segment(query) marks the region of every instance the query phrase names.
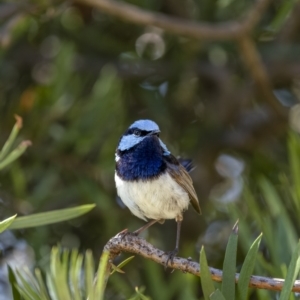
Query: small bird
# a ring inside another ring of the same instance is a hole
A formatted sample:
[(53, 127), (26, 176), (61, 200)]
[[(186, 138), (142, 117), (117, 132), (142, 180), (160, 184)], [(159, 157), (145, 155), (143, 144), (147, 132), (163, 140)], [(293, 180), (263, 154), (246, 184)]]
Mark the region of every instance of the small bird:
[(197, 196), (193, 186), (192, 180), (188, 173), (191, 166), (190, 161), (180, 161), (173, 156), (159, 137), (160, 130), (158, 126), (154, 121), (148, 120), (138, 120), (131, 125), (121, 137), (115, 155), (116, 164), (115, 181), (118, 195), (134, 215), (141, 219), (145, 220), (152, 219), (147, 224), (134, 232), (137, 235), (152, 225), (157, 222), (163, 223), (165, 219), (175, 219), (177, 223), (177, 230), (176, 245), (174, 250), (170, 251), (166, 264), (167, 266), (169, 260), (173, 261), (174, 256), (178, 253), (181, 225), (183, 218), (183, 213), (188, 207), (189, 203), (191, 203), (196, 212), (202, 214)]

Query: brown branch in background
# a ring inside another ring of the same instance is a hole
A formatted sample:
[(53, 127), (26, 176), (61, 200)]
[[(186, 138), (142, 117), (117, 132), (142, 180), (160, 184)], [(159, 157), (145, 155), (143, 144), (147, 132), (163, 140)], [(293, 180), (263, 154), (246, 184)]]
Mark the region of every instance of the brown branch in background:
[(249, 33), (258, 23), (261, 19), (262, 16), (264, 12), (267, 8), (270, 2), (270, 0), (257, 0), (257, 1), (253, 7), (249, 12), (245, 20), (242, 24), (242, 31), (243, 31), (241, 35), (242, 35), (247, 32)]
[(76, 0), (79, 2), (89, 5), (98, 9), (102, 12), (116, 17), (128, 22), (148, 26), (156, 26), (174, 34), (180, 35), (196, 39), (217, 40), (229, 40), (237, 38), (239, 34), (239, 24), (234, 22), (229, 22), (221, 25), (216, 25), (212, 26), (208, 24), (201, 23), (180, 18), (167, 16), (161, 13), (146, 11), (135, 6), (127, 3), (110, 0)]
[(286, 117), (287, 113), (283, 108), (274, 95), (272, 91), (272, 86), (269, 78), (265, 68), (258, 52), (253, 41), (250, 37), (246, 35), (240, 38), (238, 42), (241, 54), (243, 58), (244, 63), (250, 72), (264, 98), (279, 116)]
[(174, 34), (180, 35), (196, 39), (217, 40), (232, 40), (236, 39), (254, 27), (260, 19), (270, 0), (258, 0), (256, 4), (242, 23), (234, 22), (227, 22), (215, 25), (211, 25), (207, 23), (202, 23), (194, 21), (190, 21), (185, 19), (173, 17), (160, 13), (146, 11), (128, 3), (113, 1), (115, 0), (78, 0), (76, 1), (96, 8), (103, 12), (121, 19), (128, 22), (148, 26), (156, 26)]
[[(108, 241), (104, 248), (104, 251), (108, 251), (110, 255), (110, 262), (112, 263), (115, 257), (119, 255), (122, 252), (126, 252), (136, 254), (153, 261), (164, 266), (168, 258), (168, 254), (165, 252), (156, 248), (142, 238), (129, 234), (120, 233)], [(259, 276), (251, 276), (249, 286), (259, 289), (263, 289), (277, 291), (281, 291), (284, 283), (283, 279), (263, 277)], [(188, 259), (177, 257), (175, 257), (172, 264), (169, 260), (168, 268), (180, 270), (185, 273), (189, 273), (200, 277), (200, 267), (198, 263)], [(211, 276), (214, 281), (221, 282), (223, 274), (221, 269), (210, 268)], [(293, 289), (294, 292), (300, 292), (300, 280), (296, 280)], [(239, 278), (239, 274), (236, 274), (236, 283)]]
[(272, 87), (266, 71), (254, 44), (252, 40), (248, 35), (259, 21), (271, 0), (258, 0), (254, 6), (249, 12), (244, 21), (240, 23), (236, 22), (230, 22), (214, 25), (172, 17), (159, 13), (146, 11), (133, 5), (122, 2), (117, 2), (113, 0), (76, 0), (96, 8), (103, 12), (129, 22), (142, 25), (152, 26), (156, 26), (174, 34), (180, 35), (195, 39), (216, 40), (236, 40), (239, 44), (245, 64), (249, 70), (264, 98), (278, 115), (285, 118), (287, 114), (275, 97), (272, 91)]

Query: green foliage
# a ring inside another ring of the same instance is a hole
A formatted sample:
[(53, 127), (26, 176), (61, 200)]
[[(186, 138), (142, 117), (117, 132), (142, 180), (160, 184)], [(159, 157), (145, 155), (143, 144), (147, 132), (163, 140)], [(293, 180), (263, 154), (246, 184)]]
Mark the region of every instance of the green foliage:
[(13, 216), (8, 218), (0, 222), (0, 233), (1, 233), (7, 229), (7, 228), (11, 226), (11, 225), (14, 221), (16, 217), (16, 215)]
[(12, 291), (13, 300), (22, 300), (21, 297), (21, 296), (16, 286), (17, 284), (17, 280), (15, 275), (13, 271), (9, 265), (8, 267), (9, 277), (9, 281)]
[[(226, 250), (223, 266), (223, 271), (222, 286), (221, 290), (223, 295), (226, 300), (235, 299), (235, 288), (236, 266), (237, 247), (238, 241), (238, 221), (234, 226), (227, 245)], [(218, 292), (219, 296), (220, 292)]]
[[(110, 268), (108, 264), (109, 252), (103, 251), (96, 274), (94, 269), (95, 263), (91, 252), (87, 251), (84, 257), (75, 250), (62, 250), (59, 248), (53, 248), (50, 259), (50, 268), (46, 273), (46, 283), (41, 275), (40, 270), (36, 269), (34, 275), (28, 271), (24, 273), (16, 269), (16, 277), (10, 273), (10, 281), (13, 287), (14, 300), (23, 299), (44, 300), (49, 300), (53, 299), (57, 300), (104, 299), (104, 295), (108, 278), (116, 271), (120, 273), (125, 273), (120, 269), (131, 261), (133, 257), (130, 257), (122, 262), (117, 267), (113, 266), (113, 272), (110, 272)], [(223, 267), (223, 273), (222, 292), (214, 287), (204, 248), (203, 246), (200, 253), (201, 284), (205, 300), (218, 300), (233, 299), (244, 300), (248, 299), (248, 289), (250, 278), (253, 272), (260, 243), (261, 242), (262, 234), (253, 242), (247, 254), (241, 270), (236, 288), (235, 286), (235, 266), (237, 250), (237, 223), (236, 223), (231, 234), (227, 246)], [(300, 241), (292, 257), (288, 270), (285, 283), (282, 292), (280, 296), (280, 300), (289, 299), (293, 285), (300, 268)], [(143, 294), (142, 290), (136, 289), (136, 295), (129, 299), (140, 299), (142, 300), (151, 299)], [(237, 290), (237, 298), (235, 298), (235, 287)], [(82, 274), (84, 268), (84, 278)]]
[(287, 190), (291, 193), (292, 200), (293, 198), (293, 203), (299, 214), (300, 210), (300, 167), (300, 148), (299, 135), (294, 132), (290, 132), (289, 134), (288, 143), (288, 149), (290, 166), (291, 182), (291, 188)]
[(203, 246), (200, 252), (200, 264), (201, 276), (200, 274), (201, 280), (201, 284), (205, 300), (209, 300), (211, 295), (213, 294), (215, 290), (208, 265), (204, 248)]
[[(238, 47), (231, 41), (202, 41), (187, 39), (152, 28), (129, 24), (74, 2), (27, 1), (25, 7), (14, 1), (1, 2), (0, 41), (0, 94), (1, 144), (10, 136), (0, 155), (1, 179), (1, 221), (8, 216), (57, 210), (62, 207), (74, 207), (96, 202), (99, 208), (87, 217), (61, 224), (31, 228), (17, 233), (34, 248), (37, 266), (43, 265), (47, 259), (44, 251), (59, 241), (72, 248), (74, 244), (82, 249), (101, 249), (108, 239), (124, 228), (135, 229), (141, 227), (141, 222), (117, 205), (113, 180), (115, 147), (122, 132), (132, 121), (141, 118), (151, 118), (158, 122), (162, 130), (162, 138), (174, 154), (193, 158), (198, 166), (192, 176), (203, 210), (203, 216), (198, 218), (186, 212), (181, 239), (180, 256), (196, 256), (203, 243), (207, 228), (214, 222), (224, 221), (231, 224), (240, 218), (240, 229), (236, 262), (231, 264), (226, 251), (224, 263), (222, 259), (226, 244), (213, 235), (209, 242), (215, 242), (213, 252), (205, 245), (208, 262), (218, 268), (224, 267), (224, 280), (231, 282), (213, 293), (215, 298), (223, 291), (228, 297), (233, 294), (231, 279), (235, 265), (239, 269), (254, 239), (262, 231), (264, 235), (254, 270), (255, 274), (285, 278), (292, 253), (297, 246), (299, 236), (300, 190), (299, 137), (292, 132), (288, 140), (289, 164), (288, 170), (284, 141), (288, 120), (279, 120), (272, 108), (272, 98), (270, 104), (256, 87), (250, 72), (243, 66)], [(272, 87), (281, 89), (291, 95), (278, 98), (288, 106), (299, 102), (299, 84), (294, 72), (299, 63), (297, 30), (292, 28), (299, 22), (287, 19), (296, 11), (293, 1), (272, 2), (251, 34), (259, 55), (267, 70)], [(106, 293), (120, 299), (131, 298), (133, 286), (144, 287), (152, 299), (196, 299), (201, 290), (198, 280), (189, 275), (176, 272), (170, 275), (154, 263), (137, 258), (135, 268), (128, 269), (125, 276), (116, 272), (110, 279)], [(146, 0), (129, 1), (139, 7), (217, 26), (222, 22), (241, 20), (254, 5), (252, 0), (189, 1), (187, 6), (179, 5), (178, 1)], [(218, 180), (214, 168), (215, 158), (224, 151), (235, 153), (244, 159), (246, 167), (244, 178), (246, 187), (241, 200), (231, 205), (216, 205), (207, 199), (208, 192)], [(170, 249), (171, 221), (162, 226), (154, 225), (146, 239), (163, 250)], [(16, 113), (22, 115), (26, 124), (21, 133), (16, 126), (11, 133), (11, 118)], [(251, 290), (251, 296), (261, 300), (278, 298), (278, 293)], [(144, 43), (144, 53), (137, 53), (137, 46), (145, 35), (155, 37), (154, 43)], [(157, 40), (162, 42), (165, 51), (160, 58), (153, 60), (151, 54), (160, 49), (154, 47)], [(29, 143), (21, 143), (29, 137), (35, 145), (28, 149)], [(144, 294), (143, 289), (139, 288), (135, 295)], [(74, 269), (73, 280), (77, 281)]]
[(134, 257), (135, 256), (132, 256), (128, 258), (123, 261), (117, 266), (115, 266), (112, 264), (113, 271), (111, 272), (111, 276), (114, 272), (125, 273), (120, 269), (129, 263)]
[[(292, 253), (297, 252), (299, 231), (295, 216), (299, 214), (299, 207), (300, 199), (298, 190), (300, 185), (300, 178), (299, 174), (300, 166), (300, 139), (298, 135), (291, 132), (287, 140), (288, 152), (289, 168), (277, 174), (277, 180), (274, 184), (275, 180), (259, 174), (256, 178), (245, 186), (242, 202), (228, 207), (232, 220), (240, 217), (240, 233), (241, 247), (244, 253), (246, 253), (253, 237), (253, 231), (260, 231), (264, 233), (264, 237), (262, 247), (267, 250), (267, 256), (259, 255), (254, 272), (260, 275), (282, 278), (286, 278), (286, 274), (287, 267), (291, 260)], [(276, 296), (276, 292), (269, 292), (267, 297), (271, 299)], [(265, 294), (257, 299), (265, 299), (266, 293)], [(258, 298), (260, 293), (256, 292)]]
[[(200, 254), (201, 284), (205, 300), (214, 299), (225, 299), (229, 300), (234, 299), (243, 300), (247, 300), (249, 281), (254, 269), (257, 254), (262, 235), (262, 234), (253, 242), (247, 254), (241, 270), (237, 284), (237, 297), (235, 297), (235, 288), (236, 290), (235, 282), (236, 272), (235, 268), (237, 251), (237, 223), (236, 223), (231, 234), (227, 245), (225, 257), (223, 265), (222, 292), (214, 287), (209, 268), (207, 262), (204, 247), (201, 248)], [(294, 261), (290, 263), (294, 265)]]
[(40, 226), (52, 224), (72, 219), (80, 216), (87, 213), (95, 207), (94, 203), (88, 205), (84, 205), (72, 208), (62, 209), (57, 210), (49, 212), (32, 214), (28, 216), (19, 217), (15, 218), (13, 222), (9, 226), (10, 229), (21, 229)]
[(300, 268), (300, 242), (298, 242), (298, 244), (292, 256), (291, 262), (290, 262), (288, 270), (287, 275), (285, 278), (285, 281), (279, 300), (286, 300), (290, 299), (291, 292), (295, 281), (297, 276), (298, 276)]
[(143, 294), (143, 293), (145, 289), (144, 287), (143, 289), (143, 287), (139, 289), (137, 286), (135, 289), (135, 295), (128, 300), (149, 300), (151, 299)]
[(253, 243), (250, 248), (247, 254), (241, 270), (237, 285), (237, 298), (240, 300), (246, 300), (247, 298), (248, 291), (248, 287), (250, 280), (250, 278), (253, 273), (254, 268), (259, 246), (261, 241), (262, 235), (262, 233)]
[[(9, 268), (9, 278), (12, 288), (14, 300), (24, 299), (43, 300), (57, 300), (104, 299), (108, 277), (115, 272), (124, 273), (121, 268), (130, 262), (133, 257), (129, 257), (117, 266), (112, 265), (112, 273), (108, 265), (109, 253), (103, 251), (96, 274), (94, 269), (95, 263), (91, 252), (87, 250), (85, 257), (76, 250), (63, 250), (53, 247), (50, 260), (50, 269), (46, 271), (45, 280), (38, 268), (32, 275), (29, 270), (25, 273), (18, 269), (14, 272)], [(242, 267), (236, 287), (235, 285), (236, 262), (238, 238), (238, 228), (236, 223), (229, 238), (223, 264), (223, 280), (221, 290), (215, 288), (211, 276), (203, 246), (200, 252), (201, 284), (205, 300), (214, 299), (214, 300), (235, 299), (235, 293), (237, 288), (237, 300), (244, 300), (248, 299), (248, 285), (253, 272), (262, 235), (257, 238), (250, 247)], [(22, 217), (14, 216), (6, 219), (0, 223), (0, 233), (8, 228), (13, 229), (35, 227), (65, 221), (79, 216), (91, 210), (96, 205), (84, 205), (78, 207), (59, 210)], [(266, 178), (261, 176), (258, 181), (258, 186), (270, 210), (270, 216), (277, 220), (280, 214), (279, 228), (283, 228), (287, 231), (286, 240), (293, 250), (296, 233), (285, 209), (275, 188)], [(289, 299), (293, 285), (300, 268), (300, 243), (298, 243), (289, 266), (283, 290), (280, 296), (281, 300)], [(12, 132), (1, 153), (5, 165), (12, 162), (11, 155), (15, 150), (9, 153), (20, 127), (21, 118), (18, 118)], [(300, 167), (300, 161), (297, 155), (300, 151), (300, 141), (291, 133), (289, 144), (290, 161), (292, 165)], [(271, 246), (273, 234), (270, 221), (266, 223), (264, 217), (257, 221), (261, 226), (266, 225), (267, 241)], [(246, 188), (245, 194), (252, 209), (259, 210), (254, 198)], [(138, 299), (145, 300), (149, 298), (143, 294), (143, 289), (136, 288), (135, 295), (130, 299)], [(299, 179), (300, 179), (298, 169), (293, 167), (293, 183), (296, 187)], [(291, 197), (297, 204), (298, 194), (296, 188), (296, 193), (291, 193)], [(238, 208), (230, 208), (234, 215), (238, 215)], [(272, 248), (270, 252), (276, 258), (276, 253)], [(84, 269), (84, 278), (81, 277)], [(248, 230), (243, 228), (244, 232)]]
[(11, 149), (13, 146), (16, 138), (22, 126), (22, 118), (16, 115), (15, 114), (16, 122), (12, 130), (10, 135), (4, 145), (0, 153), (0, 170), (1, 170), (21, 156), (25, 151), (30, 144), (31, 146), (31, 141), (24, 141), (19, 144), (15, 149), (11, 151)]
[[(99, 300), (103, 299), (104, 292), (106, 284), (107, 277), (110, 273), (107, 273), (108, 253), (104, 252), (101, 257), (99, 266), (96, 274), (95, 275), (94, 267), (95, 263), (90, 252), (86, 252), (85, 257), (76, 250), (71, 251), (55, 247), (52, 250), (50, 260), (50, 268), (46, 271), (45, 278), (41, 276), (41, 271), (37, 268), (34, 274), (27, 272), (16, 271), (16, 279), (11, 280), (13, 284), (19, 292), (23, 299), (42, 300), (75, 300), (80, 299)], [(87, 262), (83, 263), (83, 261), (89, 261)]]
[[(226, 299), (220, 291), (218, 288), (217, 291), (216, 289), (214, 293), (213, 291), (213, 293), (210, 297), (211, 300), (226, 300)], [(230, 298), (233, 299), (235, 298)]]
[[(72, 219), (80, 216), (88, 212), (95, 207), (94, 203), (89, 205), (84, 205), (77, 207), (65, 209), (56, 210), (49, 212), (32, 214), (29, 216), (17, 217), (17, 215), (11, 217), (4, 220), (0, 223), (0, 233), (7, 229), (23, 229), (32, 227), (36, 227), (44, 225), (52, 224)], [(9, 137), (5, 143), (0, 153), (0, 170), (11, 163), (24, 153), (29, 143), (23, 142), (14, 150), (10, 152), (11, 149), (22, 125), (22, 118), (16, 115), (16, 122)]]
[[(100, 300), (104, 299), (104, 294), (108, 277), (110, 276), (108, 262), (109, 256), (109, 252), (103, 252), (99, 262), (98, 268), (95, 273), (95, 263), (91, 251), (86, 251), (85, 255), (81, 254), (75, 249), (70, 251), (59, 247), (54, 247), (51, 252), (50, 261), (50, 266), (43, 275), (39, 269), (35, 269), (34, 274), (29, 271), (16, 270), (15, 273), (10, 270), (11, 274), (10, 279), (14, 292), (14, 300), (24, 299), (41, 300), (80, 300), (84, 299), (93, 300)], [(150, 299), (143, 295), (143, 290), (136, 289), (136, 295), (131, 299)], [(117, 267), (125, 266), (131, 260), (127, 259)]]

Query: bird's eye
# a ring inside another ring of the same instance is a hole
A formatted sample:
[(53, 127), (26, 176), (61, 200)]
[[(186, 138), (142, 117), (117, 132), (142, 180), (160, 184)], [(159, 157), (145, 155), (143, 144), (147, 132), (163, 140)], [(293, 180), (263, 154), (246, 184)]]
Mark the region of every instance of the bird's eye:
[(141, 135), (141, 131), (136, 129), (136, 130), (133, 131), (133, 134), (137, 136), (140, 136)]

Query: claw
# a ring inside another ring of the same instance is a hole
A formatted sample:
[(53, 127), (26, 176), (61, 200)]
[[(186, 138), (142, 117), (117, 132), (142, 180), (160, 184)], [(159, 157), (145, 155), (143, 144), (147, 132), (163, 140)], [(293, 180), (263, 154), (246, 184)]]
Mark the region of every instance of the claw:
[(167, 252), (168, 256), (168, 257), (164, 265), (165, 265), (165, 269), (167, 269), (169, 262), (170, 262), (172, 266), (174, 258), (178, 253), (178, 248), (175, 248), (174, 250)]
[(122, 235), (127, 233), (128, 231), (127, 227), (126, 229), (125, 229), (118, 233), (118, 235)]
[(120, 239), (121, 237), (122, 242), (125, 238), (125, 237), (130, 236), (134, 236), (134, 237), (138, 236), (138, 234), (135, 230), (135, 232), (129, 232), (128, 229), (124, 229), (124, 230), (118, 233), (117, 235)]
[(119, 237), (123, 240), (125, 237), (126, 236), (131, 233), (128, 232), (128, 229), (125, 229), (123, 230), (117, 234), (117, 237)]

